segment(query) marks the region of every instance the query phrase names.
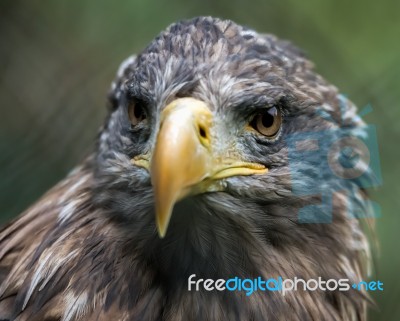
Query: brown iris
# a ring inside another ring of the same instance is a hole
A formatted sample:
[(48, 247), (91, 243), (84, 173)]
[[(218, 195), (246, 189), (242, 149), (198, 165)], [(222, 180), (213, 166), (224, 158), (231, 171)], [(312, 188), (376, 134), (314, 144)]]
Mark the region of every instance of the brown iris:
[(128, 107), (128, 113), (131, 124), (134, 126), (138, 125), (140, 122), (144, 121), (147, 117), (144, 107), (139, 103), (137, 102), (131, 102)]
[(251, 126), (261, 134), (269, 138), (274, 138), (278, 133), (282, 123), (282, 118), (281, 111), (277, 107), (273, 107), (266, 110), (255, 115), (250, 124)]

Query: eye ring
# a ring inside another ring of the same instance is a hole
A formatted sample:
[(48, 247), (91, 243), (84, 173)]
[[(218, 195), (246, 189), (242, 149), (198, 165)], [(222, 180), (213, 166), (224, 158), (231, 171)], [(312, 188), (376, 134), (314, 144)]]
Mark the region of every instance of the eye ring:
[(266, 109), (261, 112), (257, 113), (250, 122), (250, 126), (259, 133), (264, 136), (271, 139), (276, 137), (281, 127), (282, 123), (282, 115), (281, 110), (277, 107), (272, 107), (267, 109)]
[(144, 105), (137, 101), (133, 101), (129, 103), (128, 108), (128, 115), (132, 126), (136, 126), (147, 119), (146, 108), (145, 110)]

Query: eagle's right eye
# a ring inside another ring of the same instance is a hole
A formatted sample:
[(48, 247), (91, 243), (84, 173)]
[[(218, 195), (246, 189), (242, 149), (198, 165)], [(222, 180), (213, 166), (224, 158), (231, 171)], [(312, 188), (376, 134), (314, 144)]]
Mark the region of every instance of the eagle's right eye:
[(128, 113), (130, 121), (133, 126), (136, 126), (147, 118), (146, 111), (142, 104), (141, 103), (136, 101), (133, 101), (129, 104), (128, 109)]
[(273, 107), (255, 115), (250, 124), (254, 129), (264, 136), (268, 138), (272, 138), (276, 137), (281, 127), (282, 123), (282, 117), (280, 109), (276, 107)]

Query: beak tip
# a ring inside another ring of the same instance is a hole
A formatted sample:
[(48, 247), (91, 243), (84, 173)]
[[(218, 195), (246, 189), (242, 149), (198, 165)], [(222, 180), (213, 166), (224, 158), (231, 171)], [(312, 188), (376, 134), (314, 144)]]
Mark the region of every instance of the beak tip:
[(157, 230), (159, 237), (159, 238), (163, 239), (165, 236), (167, 231), (168, 225), (168, 223), (164, 221), (164, 223), (158, 215), (156, 221)]
[(160, 239), (163, 239), (164, 238), (166, 234), (166, 229), (164, 228), (163, 230), (158, 224), (157, 228), (158, 234)]

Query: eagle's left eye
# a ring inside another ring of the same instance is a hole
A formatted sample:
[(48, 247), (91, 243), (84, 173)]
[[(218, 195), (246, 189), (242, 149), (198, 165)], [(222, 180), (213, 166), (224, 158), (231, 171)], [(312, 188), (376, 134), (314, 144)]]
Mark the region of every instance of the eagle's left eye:
[(277, 135), (282, 124), (282, 117), (280, 109), (276, 107), (272, 107), (255, 115), (250, 123), (253, 128), (261, 134), (269, 138), (273, 138)]
[(139, 102), (131, 102), (128, 107), (128, 113), (131, 124), (134, 126), (138, 125), (140, 122), (144, 121), (147, 117), (145, 109), (141, 103)]

